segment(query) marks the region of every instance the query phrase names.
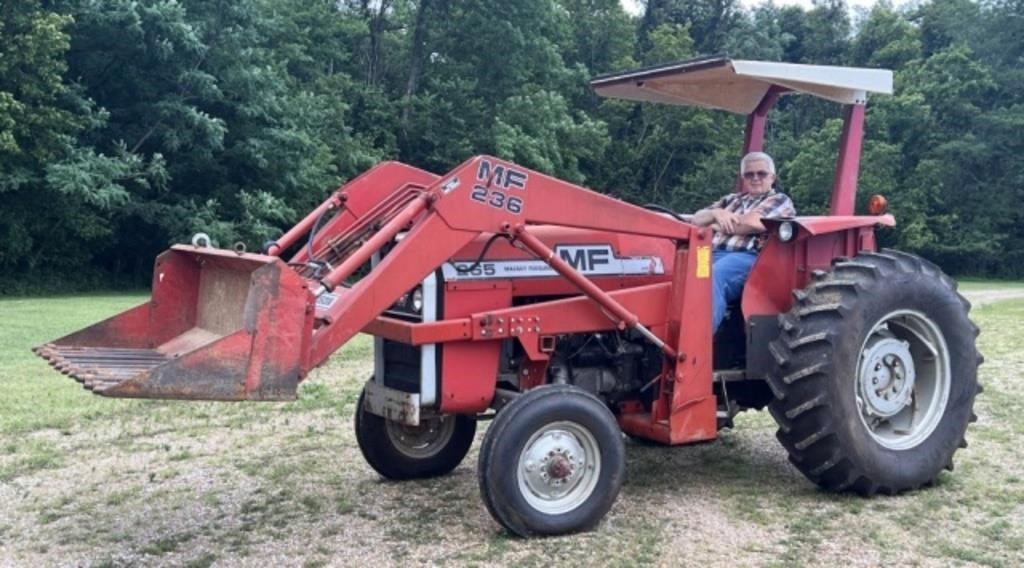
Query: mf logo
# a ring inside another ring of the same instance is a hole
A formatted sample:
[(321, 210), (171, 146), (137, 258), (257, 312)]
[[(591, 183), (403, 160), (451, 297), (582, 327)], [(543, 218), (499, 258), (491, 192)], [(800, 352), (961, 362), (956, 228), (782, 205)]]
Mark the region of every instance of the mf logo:
[(488, 159), (481, 159), (478, 167), (477, 180), (485, 183), (489, 186), (494, 185), (500, 188), (507, 189), (511, 188), (525, 190), (528, 178), (528, 173), (498, 164), (492, 164)]
[[(555, 252), (561, 259), (578, 271), (588, 276), (640, 276), (661, 275), (665, 273), (664, 266), (660, 258), (656, 255), (617, 257), (612, 247), (606, 244), (556, 245)], [(444, 279), (450, 281), (488, 279), (516, 279), (558, 277), (556, 271), (542, 260), (536, 259), (496, 259), (488, 261), (445, 263), (443, 267)]]
[(584, 272), (596, 271), (610, 264), (612, 256), (612, 251), (610, 247), (604, 246), (573, 246), (564, 245), (556, 247), (559, 257), (577, 270)]

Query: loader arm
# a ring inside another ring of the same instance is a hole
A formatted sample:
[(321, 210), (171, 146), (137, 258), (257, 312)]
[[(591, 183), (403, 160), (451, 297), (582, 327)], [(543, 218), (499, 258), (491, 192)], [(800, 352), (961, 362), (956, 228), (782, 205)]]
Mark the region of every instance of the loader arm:
[(307, 246), (297, 251), (289, 265), (278, 257), (309, 236), (317, 220), (324, 222), (314, 237), (314, 250), (329, 248), (328, 240), (344, 234), (373, 232), (365, 226), (374, 216), (394, 215), (395, 203), (409, 200), (438, 178), (433, 174), (393, 161), (378, 165), (342, 187), (277, 240), (265, 245), (265, 255), (177, 245), (159, 256), (155, 262), (151, 301), (33, 349), (54, 367), (99, 395), (114, 397), (215, 400), (294, 400), (298, 383), (307, 375), (314, 325), (314, 301), (309, 280), (303, 277), (309, 269)]
[[(655, 213), (489, 156), (478, 156), (467, 161), (437, 181), (412, 200), (371, 238), (342, 260), (341, 264), (320, 280), (319, 297), (333, 291), (401, 230), (409, 228), (408, 233), (373, 271), (352, 287), (321, 303), (325, 308), (316, 315), (322, 324), (315, 332), (309, 367), (320, 365), (336, 350), (379, 316), (403, 294), (482, 233), (500, 234), (519, 241), (626, 325), (637, 326), (638, 318), (609, 296), (596, 290), (585, 277), (551, 254), (536, 247), (543, 246), (529, 234), (529, 225), (546, 224), (667, 238), (686, 244), (701, 229)], [(654, 342), (664, 344), (664, 340), (643, 329)], [(348, 247), (347, 239), (338, 239), (338, 247)], [(666, 351), (674, 355), (675, 350), (665, 345)]]
[[(266, 255), (177, 246), (158, 260), (151, 303), (43, 347), (40, 354), (98, 393), (109, 396), (234, 400), (294, 398), (298, 383), (360, 331), (388, 325), (380, 316), (402, 296), (480, 235), (500, 235), (546, 263), (582, 293), (572, 310), (583, 319), (565, 329), (635, 328), (663, 351), (672, 363), (663, 380), (671, 383), (693, 374), (711, 374), (693, 357), (683, 366), (685, 344), (691, 353), (710, 349), (710, 334), (704, 325), (681, 325), (684, 312), (691, 321), (704, 321), (709, 303), (709, 231), (492, 157), (478, 155), (441, 177), (397, 162), (383, 163), (338, 190), (292, 229), (265, 247)], [(651, 295), (668, 312), (664, 318), (653, 315), (638, 293), (608, 294), (560, 258), (531, 232), (535, 225), (553, 225), (662, 238), (676, 243), (677, 264), (672, 286)], [(707, 394), (667, 388), (670, 397), (656, 414), (665, 420), (675, 409)], [(453, 340), (481, 340), (465, 326), (481, 326), (479, 318), (438, 323)], [(540, 328), (528, 333), (531, 353), (543, 359), (536, 347)], [(389, 249), (368, 273), (356, 278), (385, 247)], [(579, 301), (591, 301), (594, 307), (579, 309)], [(291, 250), (287, 263), (279, 257)]]
[[(715, 430), (715, 404), (710, 389), (710, 359), (685, 353), (710, 353), (710, 231), (622, 202), (488, 156), (478, 156), (441, 177), (321, 280), (316, 294), (321, 300), (308, 366), (317, 366), (362, 329), (411, 339), (417, 337), (437, 341), (493, 341), (517, 336), (532, 360), (541, 362), (548, 357), (539, 347), (544, 338), (562, 332), (634, 327), (665, 353), (668, 364), (660, 378), (659, 398), (650, 415), (631, 415), (622, 424), (625, 429), (670, 443), (713, 438)], [(474, 315), (461, 320), (422, 324), (406, 324), (379, 316), (400, 297), (480, 235), (502, 235), (539, 258), (583, 293), (577, 299), (536, 304), (529, 307)], [(671, 284), (610, 294), (604, 292), (562, 260), (530, 232), (533, 225), (554, 225), (664, 238), (676, 242), (675, 273)], [(338, 287), (372, 255), (404, 229), (406, 234), (374, 269), (351, 288)], [(563, 324), (526, 326), (520, 331), (494, 322), (530, 318), (551, 321), (559, 313)], [(672, 420), (672, 415), (685, 415), (687, 420)]]

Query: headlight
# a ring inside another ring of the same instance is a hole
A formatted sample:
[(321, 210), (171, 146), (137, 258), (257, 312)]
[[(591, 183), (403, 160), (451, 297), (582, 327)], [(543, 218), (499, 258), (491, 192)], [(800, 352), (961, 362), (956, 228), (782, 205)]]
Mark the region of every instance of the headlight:
[(794, 236), (795, 232), (793, 224), (790, 222), (782, 222), (778, 228), (778, 233), (779, 239), (783, 242), (787, 242), (791, 240)]
[(414, 311), (418, 313), (422, 312), (423, 304), (423, 293), (422, 288), (418, 287), (412, 292), (411, 301), (411, 306)]

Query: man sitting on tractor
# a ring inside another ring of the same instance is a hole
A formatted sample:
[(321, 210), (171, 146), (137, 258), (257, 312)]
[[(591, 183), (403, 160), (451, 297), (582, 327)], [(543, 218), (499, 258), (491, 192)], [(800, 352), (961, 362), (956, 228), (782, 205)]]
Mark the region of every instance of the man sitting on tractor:
[(796, 213), (792, 200), (785, 194), (773, 189), (775, 178), (775, 165), (773, 159), (765, 152), (751, 152), (741, 159), (742, 190), (726, 195), (708, 207), (697, 212), (693, 218), (693, 223), (699, 226), (709, 226), (714, 229), (713, 248), (712, 294), (713, 298), (712, 331), (716, 331), (724, 318), (727, 305), (740, 299), (743, 286), (764, 243), (765, 228), (761, 220), (767, 218), (793, 217)]

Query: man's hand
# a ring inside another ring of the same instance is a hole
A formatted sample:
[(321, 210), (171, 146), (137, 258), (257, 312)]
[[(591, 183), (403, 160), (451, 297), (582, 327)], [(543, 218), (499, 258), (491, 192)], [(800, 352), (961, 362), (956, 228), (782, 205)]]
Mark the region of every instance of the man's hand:
[(764, 233), (767, 230), (761, 221), (761, 212), (755, 209), (743, 215), (738, 215), (736, 225), (733, 230), (733, 234), (739, 234), (743, 235)]
[(744, 235), (761, 233), (766, 230), (761, 221), (761, 213), (758, 209), (742, 215), (720, 208), (709, 208), (701, 210), (694, 214), (692, 221), (696, 225), (710, 227), (717, 232), (729, 235)]
[(718, 225), (720, 231), (726, 234), (734, 234), (738, 224), (740, 221), (740, 216), (735, 213), (722, 209), (712, 209), (711, 212), (714, 219), (714, 223)]

